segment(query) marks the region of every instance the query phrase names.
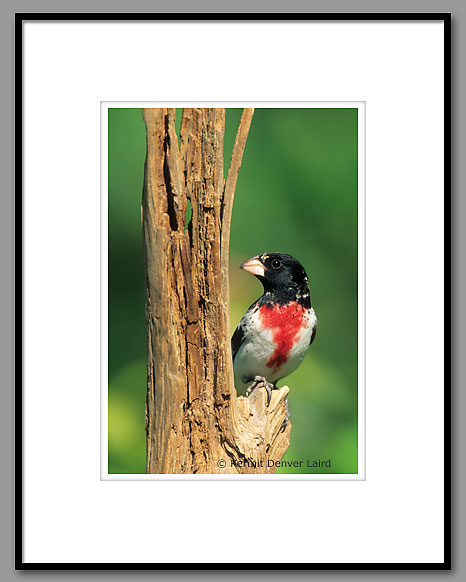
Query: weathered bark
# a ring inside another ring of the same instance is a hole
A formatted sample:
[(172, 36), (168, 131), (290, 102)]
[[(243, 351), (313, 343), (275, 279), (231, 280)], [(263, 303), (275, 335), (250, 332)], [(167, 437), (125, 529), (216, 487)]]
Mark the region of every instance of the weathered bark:
[[(265, 388), (258, 389), (248, 398), (237, 396), (234, 386), (230, 344), (228, 266), (229, 234), (234, 191), (253, 111), (249, 108), (244, 110), (236, 138), (229, 171), (225, 183), (223, 169), (224, 108), (183, 109), (179, 148), (175, 129), (175, 109), (143, 109), (147, 132), (147, 149), (142, 206), (146, 277), (146, 308), (148, 359), (148, 377), (146, 411), (147, 473), (273, 473), (275, 468), (268, 466), (268, 459), (279, 461), (289, 446), (290, 424), (281, 429), (286, 413), (284, 402), (288, 387), (275, 391), (267, 407)], [(185, 229), (185, 215), (188, 199), (191, 203), (192, 218)]]

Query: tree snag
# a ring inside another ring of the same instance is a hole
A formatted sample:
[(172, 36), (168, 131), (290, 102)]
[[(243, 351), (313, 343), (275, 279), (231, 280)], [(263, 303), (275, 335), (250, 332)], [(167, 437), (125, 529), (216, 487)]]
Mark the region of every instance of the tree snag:
[[(268, 460), (279, 461), (289, 446), (290, 423), (282, 430), (286, 414), (284, 400), (288, 391), (287, 387), (274, 391), (269, 405), (264, 387), (256, 389), (249, 398), (237, 395), (234, 386), (230, 341), (228, 263), (230, 224), (235, 186), (254, 109), (243, 110), (226, 181), (223, 170), (223, 151), (225, 110), (220, 108), (184, 108), (179, 147), (175, 127), (175, 108), (143, 109), (147, 133), (147, 142), (142, 209), (146, 282), (146, 308), (148, 372), (146, 409), (147, 473), (180, 474), (274, 473), (275, 467), (268, 467)], [(186, 229), (185, 218), (188, 200), (191, 204), (192, 216)]]

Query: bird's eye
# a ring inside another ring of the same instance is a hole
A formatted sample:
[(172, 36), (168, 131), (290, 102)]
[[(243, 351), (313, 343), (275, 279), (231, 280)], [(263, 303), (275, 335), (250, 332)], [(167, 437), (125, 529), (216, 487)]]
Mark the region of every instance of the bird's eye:
[(274, 269), (278, 269), (280, 268), (282, 264), (280, 260), (276, 259), (273, 259), (271, 263), (271, 265)]

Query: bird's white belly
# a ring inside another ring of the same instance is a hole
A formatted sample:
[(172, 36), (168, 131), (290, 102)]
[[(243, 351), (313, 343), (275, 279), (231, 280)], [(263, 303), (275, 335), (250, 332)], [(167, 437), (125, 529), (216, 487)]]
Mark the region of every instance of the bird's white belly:
[(244, 327), (245, 340), (238, 351), (234, 361), (235, 384), (237, 389), (244, 389), (255, 376), (261, 376), (270, 382), (275, 382), (293, 372), (301, 363), (309, 347), (312, 332), (316, 324), (316, 318), (313, 310), (311, 309), (304, 324), (295, 337), (291, 349), (285, 362), (278, 368), (268, 365), (276, 352), (277, 348), (272, 329), (262, 327), (258, 311), (251, 313)]

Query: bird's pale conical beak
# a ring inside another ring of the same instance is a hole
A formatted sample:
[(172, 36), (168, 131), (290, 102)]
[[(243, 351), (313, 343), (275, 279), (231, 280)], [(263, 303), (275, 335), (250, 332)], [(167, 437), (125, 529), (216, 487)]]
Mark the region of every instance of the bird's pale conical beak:
[(265, 272), (265, 268), (261, 261), (256, 257), (254, 257), (244, 262), (240, 266), (240, 268), (247, 272), (256, 276), (264, 277)]

